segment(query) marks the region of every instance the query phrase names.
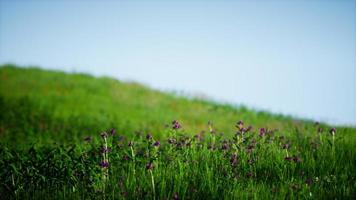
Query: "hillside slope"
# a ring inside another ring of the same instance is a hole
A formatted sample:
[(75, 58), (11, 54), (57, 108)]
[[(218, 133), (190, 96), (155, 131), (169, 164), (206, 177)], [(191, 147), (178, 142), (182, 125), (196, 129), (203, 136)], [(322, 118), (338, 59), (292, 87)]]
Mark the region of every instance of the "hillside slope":
[[(178, 119), (182, 124), (185, 130), (190, 133), (197, 133), (207, 129), (207, 122), (212, 121), (218, 132), (229, 134), (234, 133), (235, 129), (234, 125), (238, 119), (255, 127), (264, 127), (282, 130), (286, 133), (296, 129), (301, 132), (315, 132), (314, 122), (297, 120), (279, 115), (275, 115), (264, 112), (258, 112), (249, 110), (244, 107), (236, 107), (214, 103), (204, 100), (190, 99), (156, 91), (136, 83), (127, 83), (105, 77), (96, 78), (85, 74), (69, 74), (64, 72), (43, 70), (38, 68), (22, 68), (12, 65), (1, 65), (0, 70), (0, 103), (1, 107), (0, 126), (0, 137), (7, 142), (24, 141), (29, 142), (69, 142), (81, 139), (87, 135), (92, 135), (109, 128), (115, 127), (121, 135), (132, 136), (136, 131), (151, 132), (158, 137), (162, 137), (165, 125), (170, 123), (173, 119)], [(339, 127), (350, 133), (355, 129)]]
[(61, 72), (4, 65), (0, 69), (0, 193), (4, 199), (351, 199), (356, 196), (356, 136), (355, 128), (341, 127), (332, 128), (324, 124), (318, 124), (314, 122), (249, 110), (243, 107), (235, 107), (202, 100), (191, 100), (171, 94), (159, 92), (135, 83), (126, 83), (105, 77), (97, 78), (83, 74), (70, 74)]

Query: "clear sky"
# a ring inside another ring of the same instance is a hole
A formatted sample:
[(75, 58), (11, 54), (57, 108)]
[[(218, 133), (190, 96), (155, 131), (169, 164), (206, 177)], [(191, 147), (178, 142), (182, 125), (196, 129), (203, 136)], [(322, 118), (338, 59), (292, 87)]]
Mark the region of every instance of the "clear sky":
[(205, 94), (217, 100), (246, 105), (253, 108), (329, 122), (333, 124), (356, 124), (356, 1), (339, 0), (331, 1), (303, 1), (299, 0), (289, 1), (137, 1), (42, 1), (0, 0), (0, 63), (13, 63), (23, 65), (37, 65), (45, 68), (69, 71), (86, 72), (96, 75), (107, 75), (125, 80), (136, 80), (157, 89), (185, 91), (190, 93)]

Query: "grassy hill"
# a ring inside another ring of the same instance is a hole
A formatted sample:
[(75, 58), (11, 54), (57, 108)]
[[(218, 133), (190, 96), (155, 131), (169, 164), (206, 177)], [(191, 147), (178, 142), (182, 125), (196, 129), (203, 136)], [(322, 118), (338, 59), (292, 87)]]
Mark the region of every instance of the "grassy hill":
[(17, 136), (11, 140), (30, 141), (52, 141), (69, 142), (87, 135), (91, 135), (112, 127), (117, 128), (119, 133), (125, 135), (133, 135), (136, 131), (151, 132), (155, 135), (161, 137), (166, 124), (175, 119), (180, 120), (185, 130), (189, 133), (197, 133), (207, 129), (207, 122), (212, 121), (220, 132), (232, 135), (235, 131), (234, 123), (239, 120), (243, 120), (248, 124), (258, 127), (276, 128), (288, 132), (297, 128), (301, 131), (306, 131), (313, 127), (313, 123), (308, 121), (301, 121), (279, 115), (273, 115), (266, 112), (252, 111), (243, 107), (236, 107), (210, 102), (206, 100), (190, 99), (156, 91), (136, 83), (127, 83), (105, 77), (96, 78), (85, 74), (68, 74), (63, 72), (43, 70), (36, 68), (21, 68), (11, 65), (3, 65), (0, 69), (0, 100), (2, 112), (0, 135), (6, 138)]
[(173, 94), (156, 91), (137, 83), (123, 82), (106, 77), (97, 78), (86, 74), (73, 74), (30, 67), (22, 68), (12, 65), (2, 65), (0, 69), (0, 192), (5, 199), (352, 199), (356, 194), (356, 129), (352, 127), (339, 127), (333, 128), (327, 125), (285, 116), (256, 111), (245, 108), (198, 99), (190, 99)]

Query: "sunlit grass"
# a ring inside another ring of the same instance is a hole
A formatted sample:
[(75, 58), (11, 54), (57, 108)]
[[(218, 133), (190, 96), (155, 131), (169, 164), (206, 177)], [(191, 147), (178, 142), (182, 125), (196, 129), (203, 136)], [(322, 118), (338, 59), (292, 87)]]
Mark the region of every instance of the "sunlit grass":
[[(83, 74), (69, 74), (32, 68), (26, 69), (5, 65), (0, 68), (0, 192), (2, 197), (22, 199), (88, 199), (92, 198), (123, 199), (234, 199), (242, 198), (265, 199), (352, 199), (356, 194), (356, 159), (355, 155), (356, 131), (351, 127), (336, 127), (335, 131), (328, 125), (250, 110), (242, 106), (237, 107), (196, 99), (189, 99), (171, 94), (158, 92), (136, 83), (126, 83), (104, 77), (98, 78)], [(108, 134), (100, 136), (106, 129)], [(111, 128), (115, 128), (115, 134)]]

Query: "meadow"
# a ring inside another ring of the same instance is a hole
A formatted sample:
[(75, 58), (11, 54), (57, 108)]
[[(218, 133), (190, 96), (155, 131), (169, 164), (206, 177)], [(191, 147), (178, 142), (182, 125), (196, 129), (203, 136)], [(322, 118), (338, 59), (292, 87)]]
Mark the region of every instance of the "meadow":
[(354, 199), (356, 195), (356, 128), (343, 126), (334, 127), (327, 124), (249, 109), (243, 106), (224, 104), (202, 99), (182, 97), (173, 93), (160, 92), (134, 82), (124, 82), (107, 77), (95, 77), (85, 74), (43, 70), (35, 67), (23, 68), (8, 64), (0, 66), (0, 194), (3, 199)]

